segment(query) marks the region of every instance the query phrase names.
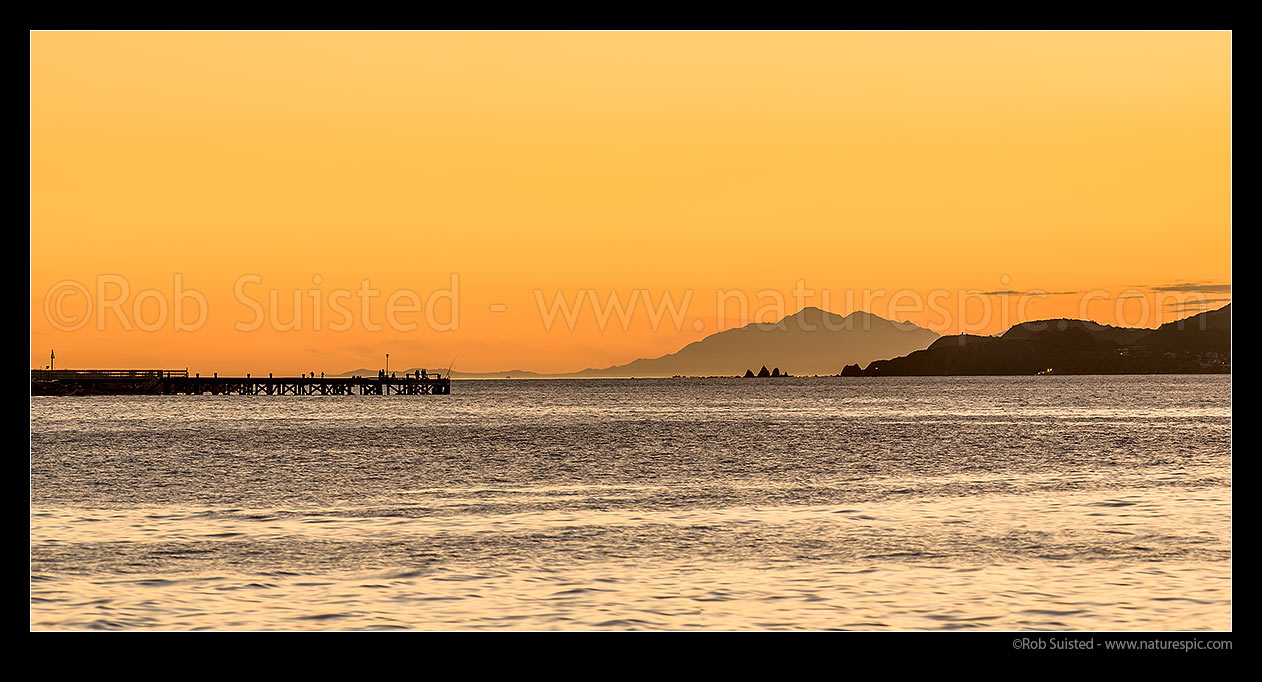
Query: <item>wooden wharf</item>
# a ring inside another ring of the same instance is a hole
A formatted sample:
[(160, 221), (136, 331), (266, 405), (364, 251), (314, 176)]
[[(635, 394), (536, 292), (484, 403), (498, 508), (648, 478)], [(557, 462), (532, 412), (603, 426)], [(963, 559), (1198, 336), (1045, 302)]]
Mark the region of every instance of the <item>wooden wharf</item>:
[(254, 376), (247, 374), (243, 377), (191, 374), (186, 370), (31, 370), (31, 395), (264, 395), (273, 396), (416, 395), (445, 395), (450, 393), (450, 377), (420, 369), (401, 376), (380, 373), (376, 376), (329, 377), (306, 375), (296, 377)]

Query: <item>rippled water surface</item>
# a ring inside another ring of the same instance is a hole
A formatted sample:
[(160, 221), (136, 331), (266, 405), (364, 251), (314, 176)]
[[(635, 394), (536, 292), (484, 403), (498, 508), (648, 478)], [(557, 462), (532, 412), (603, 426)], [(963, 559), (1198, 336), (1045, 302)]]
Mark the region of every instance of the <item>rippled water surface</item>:
[(447, 396), (243, 397), (37, 397), (31, 399), (31, 627), (37, 629), (598, 629), (1231, 629), (1231, 431), (1229, 376), (731, 379), (727, 380), (463, 381)]

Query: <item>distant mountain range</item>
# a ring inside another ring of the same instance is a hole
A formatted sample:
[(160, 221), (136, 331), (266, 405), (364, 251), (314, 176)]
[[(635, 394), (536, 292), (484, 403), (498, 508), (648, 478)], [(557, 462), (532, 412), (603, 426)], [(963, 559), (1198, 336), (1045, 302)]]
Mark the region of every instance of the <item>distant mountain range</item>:
[[(895, 322), (861, 311), (842, 316), (810, 306), (775, 323), (753, 323), (707, 336), (673, 353), (605, 368), (592, 368), (570, 373), (545, 374), (522, 370), (477, 373), (453, 371), (454, 378), (603, 378), (695, 376), (737, 376), (771, 366), (791, 375), (897, 376), (1166, 373), (1230, 373), (1230, 304), (1153, 329), (1115, 327), (1075, 319), (1053, 319), (1020, 323), (998, 336), (953, 335), (944, 337), (908, 322)], [(378, 370), (359, 369), (338, 376), (374, 376)], [(396, 373), (417, 371), (414, 367)]]
[[(749, 368), (756, 372), (763, 366), (774, 367), (797, 376), (817, 374), (836, 375), (849, 363), (869, 363), (877, 359), (924, 349), (937, 338), (939, 334), (907, 322), (895, 322), (861, 311), (842, 316), (814, 307), (808, 307), (775, 323), (754, 323), (710, 335), (673, 353), (655, 358), (645, 358), (606, 368), (591, 368), (566, 374), (542, 374), (520, 370), (480, 373), (452, 372), (454, 378), (600, 378), (696, 376), (740, 376)], [(378, 370), (359, 369), (342, 375), (373, 376)]]
[(927, 348), (900, 357), (872, 362), (864, 368), (855, 363), (842, 370), (845, 376), (1017, 375), (1038, 374), (1207, 373), (1230, 373), (1231, 310), (1229, 305), (1166, 324), (1155, 330), (1113, 327), (1080, 320), (1058, 319), (1022, 323), (995, 337), (960, 335), (941, 337)]
[(910, 323), (895, 322), (861, 311), (842, 316), (814, 307), (808, 307), (775, 323), (754, 323), (710, 335), (671, 354), (601, 369), (586, 369), (573, 376), (595, 377), (737, 376), (749, 369), (757, 372), (761, 366), (775, 367), (795, 375), (837, 374), (844, 365), (851, 363), (865, 363), (893, 353), (906, 353), (924, 348), (938, 338), (938, 334)]

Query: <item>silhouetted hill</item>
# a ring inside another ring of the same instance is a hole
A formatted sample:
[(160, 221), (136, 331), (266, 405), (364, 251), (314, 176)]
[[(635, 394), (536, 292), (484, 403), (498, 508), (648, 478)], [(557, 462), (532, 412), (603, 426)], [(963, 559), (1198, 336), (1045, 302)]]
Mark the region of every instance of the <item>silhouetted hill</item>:
[(1222, 308), (1202, 313), (1174, 322), (1165, 324), (1138, 340), (1135, 345), (1145, 346), (1154, 351), (1166, 352), (1170, 351), (1179, 352), (1187, 351), (1201, 353), (1212, 352), (1230, 358), (1230, 335), (1231, 313), (1229, 304)]
[(857, 365), (846, 366), (842, 374), (848, 376), (1011, 375), (1050, 373), (1056, 374), (1181, 373), (1230, 373), (1230, 310), (1229, 306), (1163, 325), (1156, 330), (1120, 328), (1077, 320), (1048, 320), (1019, 324), (998, 337), (959, 335), (940, 338), (927, 349), (896, 358), (874, 362), (862, 369)]
[(842, 316), (813, 307), (808, 307), (775, 323), (756, 323), (710, 335), (671, 354), (602, 369), (587, 369), (572, 375), (586, 377), (739, 376), (748, 368), (777, 367), (794, 375), (835, 374), (847, 363), (865, 363), (895, 353), (905, 353), (926, 347), (938, 337), (936, 333), (909, 323), (894, 322), (862, 311)]
[(1152, 329), (1129, 328), (1115, 327), (1088, 321), (1061, 318), (1055, 319), (1025, 322), (1014, 326), (1001, 336), (1006, 339), (1031, 339), (1052, 331), (1067, 332), (1071, 330), (1081, 330), (1097, 340), (1111, 341), (1121, 345), (1127, 345), (1152, 332)]

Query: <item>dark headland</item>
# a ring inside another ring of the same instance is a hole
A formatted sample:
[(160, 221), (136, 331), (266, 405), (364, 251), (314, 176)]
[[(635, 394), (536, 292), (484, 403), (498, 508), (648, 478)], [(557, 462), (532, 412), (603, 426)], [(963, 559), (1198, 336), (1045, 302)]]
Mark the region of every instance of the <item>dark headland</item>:
[(999, 336), (956, 335), (940, 337), (927, 348), (896, 358), (871, 362), (865, 369), (853, 363), (844, 367), (842, 376), (1028, 375), (1050, 374), (1230, 373), (1231, 310), (1229, 305), (1163, 325), (1156, 330), (1114, 327), (1081, 320), (1057, 319), (1021, 323)]

